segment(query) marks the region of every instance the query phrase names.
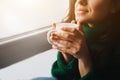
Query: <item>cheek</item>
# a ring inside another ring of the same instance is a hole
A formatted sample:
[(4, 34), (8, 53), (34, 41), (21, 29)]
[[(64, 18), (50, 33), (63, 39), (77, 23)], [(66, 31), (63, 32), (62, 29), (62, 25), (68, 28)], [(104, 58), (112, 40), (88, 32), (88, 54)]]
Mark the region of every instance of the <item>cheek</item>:
[(109, 13), (109, 7), (104, 5), (98, 4), (95, 5), (92, 5), (90, 9), (90, 12), (91, 18), (98, 20), (101, 20), (105, 18), (105, 16), (106, 18)]

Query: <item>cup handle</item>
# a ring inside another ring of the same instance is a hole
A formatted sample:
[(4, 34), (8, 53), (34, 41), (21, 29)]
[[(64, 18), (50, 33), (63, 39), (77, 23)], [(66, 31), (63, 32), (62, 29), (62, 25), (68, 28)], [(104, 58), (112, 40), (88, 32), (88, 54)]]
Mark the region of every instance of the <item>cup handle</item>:
[(53, 44), (52, 40), (50, 39), (51, 33), (55, 31), (55, 30), (52, 29), (48, 31), (47, 34), (47, 39), (50, 44)]
[(50, 38), (52, 32), (55, 32), (55, 30), (51, 29), (53, 30), (49, 30), (47, 33), (47, 39), (49, 44), (54, 45), (52, 44), (62, 47), (67, 47), (61, 44), (54, 44)]

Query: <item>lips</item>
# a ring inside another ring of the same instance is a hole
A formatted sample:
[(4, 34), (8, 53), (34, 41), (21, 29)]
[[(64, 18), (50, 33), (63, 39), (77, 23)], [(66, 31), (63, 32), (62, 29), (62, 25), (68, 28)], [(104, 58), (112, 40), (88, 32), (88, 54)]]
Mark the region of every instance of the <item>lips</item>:
[(88, 12), (88, 10), (80, 8), (81, 9), (76, 9), (76, 13), (79, 14), (83, 14)]

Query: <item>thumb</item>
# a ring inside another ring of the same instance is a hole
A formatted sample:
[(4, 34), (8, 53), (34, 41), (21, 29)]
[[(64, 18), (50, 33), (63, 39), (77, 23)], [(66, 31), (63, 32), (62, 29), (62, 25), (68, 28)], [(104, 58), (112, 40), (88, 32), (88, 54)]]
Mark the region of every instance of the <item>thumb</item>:
[(52, 26), (55, 30), (56, 27), (56, 23), (52, 23)]
[(76, 24), (78, 22), (76, 20), (72, 20), (71, 23)]
[(82, 29), (82, 25), (83, 23), (79, 21), (77, 21), (78, 29), (80, 31), (84, 31)]

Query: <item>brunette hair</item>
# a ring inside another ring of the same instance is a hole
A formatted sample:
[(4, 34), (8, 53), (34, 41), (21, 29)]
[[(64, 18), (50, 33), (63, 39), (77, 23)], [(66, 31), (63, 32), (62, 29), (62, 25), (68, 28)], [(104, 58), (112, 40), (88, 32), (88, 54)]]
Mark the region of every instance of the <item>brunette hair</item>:
[(62, 22), (71, 22), (72, 20), (76, 20), (75, 19), (74, 9), (76, 0), (69, 0), (69, 5), (68, 12), (65, 18), (63, 18)]

